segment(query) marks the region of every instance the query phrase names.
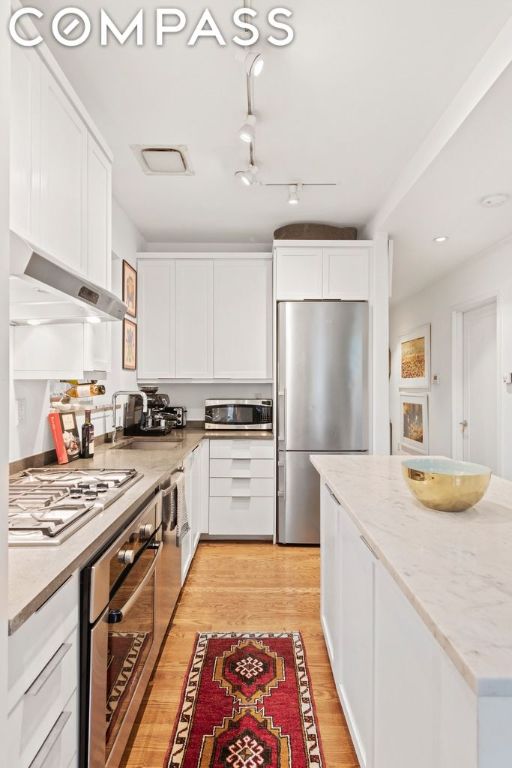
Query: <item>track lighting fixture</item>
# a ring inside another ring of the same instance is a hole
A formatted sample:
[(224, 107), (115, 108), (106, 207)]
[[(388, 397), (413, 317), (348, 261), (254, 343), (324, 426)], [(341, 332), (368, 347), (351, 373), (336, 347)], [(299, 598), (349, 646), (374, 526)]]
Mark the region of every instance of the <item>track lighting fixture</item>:
[(264, 60), (263, 55), (259, 52), (251, 52), (246, 56), (245, 60), (245, 64), (246, 72), (248, 77), (258, 77), (262, 72), (264, 68)]
[(243, 185), (247, 186), (251, 186), (257, 183), (256, 180), (256, 176), (258, 169), (256, 166), (251, 164), (248, 169), (244, 171), (240, 171), (236, 172), (235, 176), (240, 180)]
[(301, 184), (293, 184), (289, 186), (289, 194), (288, 203), (291, 205), (298, 205), (300, 201), (300, 193), (302, 186)]
[(249, 144), (254, 143), (255, 137), (255, 132), (256, 118), (254, 114), (248, 114), (246, 121), (240, 130), (239, 135), (240, 139), (245, 143)]

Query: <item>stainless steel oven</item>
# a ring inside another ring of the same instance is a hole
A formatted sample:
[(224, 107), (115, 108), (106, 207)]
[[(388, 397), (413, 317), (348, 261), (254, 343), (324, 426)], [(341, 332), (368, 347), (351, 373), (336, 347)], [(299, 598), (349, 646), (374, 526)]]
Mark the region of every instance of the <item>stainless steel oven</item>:
[(158, 585), (159, 567), (162, 551), (162, 491), (158, 491), (106, 549), (82, 573), (82, 642), (81, 649), (82, 711), (81, 767), (101, 768), (118, 766), (160, 648), (164, 630), (158, 618)]
[(257, 399), (243, 400), (224, 399), (220, 400), (205, 400), (205, 430), (272, 430), (273, 413), (272, 408), (272, 400), (268, 399), (263, 400)]

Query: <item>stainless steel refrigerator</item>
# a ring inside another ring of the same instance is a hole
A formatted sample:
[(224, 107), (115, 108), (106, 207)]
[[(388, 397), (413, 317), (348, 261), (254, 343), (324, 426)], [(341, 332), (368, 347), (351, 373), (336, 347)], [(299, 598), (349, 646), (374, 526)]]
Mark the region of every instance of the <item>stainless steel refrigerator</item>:
[(278, 408), (277, 412), (278, 452), (277, 506), (278, 514), (278, 542), (284, 544), (319, 544), (319, 519), (320, 489), (319, 476), (309, 460), (310, 454), (363, 453), (368, 452), (368, 357), (369, 307), (367, 302), (319, 301), (287, 301), (278, 304)]

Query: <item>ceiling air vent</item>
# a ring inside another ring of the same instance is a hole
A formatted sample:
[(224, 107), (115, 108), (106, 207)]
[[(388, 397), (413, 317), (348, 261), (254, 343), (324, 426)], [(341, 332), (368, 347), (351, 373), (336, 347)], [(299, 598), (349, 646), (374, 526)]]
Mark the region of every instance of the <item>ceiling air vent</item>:
[(133, 145), (132, 148), (145, 174), (150, 175), (182, 176), (193, 175), (189, 160), (187, 147), (183, 145), (168, 146), (158, 145)]

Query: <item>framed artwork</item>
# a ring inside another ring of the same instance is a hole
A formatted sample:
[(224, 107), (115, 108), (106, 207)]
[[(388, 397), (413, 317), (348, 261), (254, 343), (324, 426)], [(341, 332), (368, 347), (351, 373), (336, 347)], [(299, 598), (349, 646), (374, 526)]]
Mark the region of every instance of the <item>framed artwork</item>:
[(122, 273), (122, 300), (127, 306), (127, 311), (130, 316), (136, 317), (137, 313), (137, 272), (127, 261), (123, 260)]
[(126, 317), (123, 321), (123, 369), (130, 370), (136, 370), (137, 364), (137, 325)]
[(400, 388), (417, 388), (430, 389), (430, 350), (431, 328), (429, 323), (400, 338)]
[(401, 427), (401, 435), (400, 442), (403, 449), (417, 453), (428, 454), (429, 450), (429, 429), (428, 398), (428, 394), (408, 394), (402, 393), (400, 399)]

